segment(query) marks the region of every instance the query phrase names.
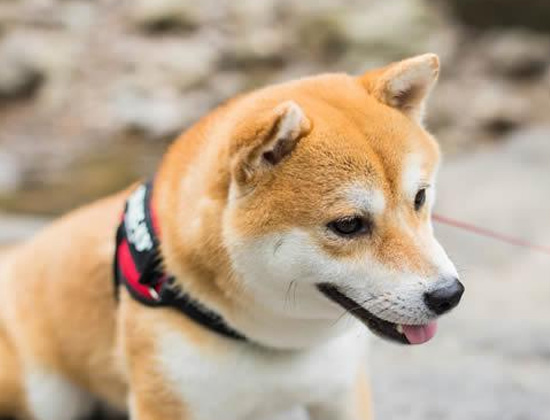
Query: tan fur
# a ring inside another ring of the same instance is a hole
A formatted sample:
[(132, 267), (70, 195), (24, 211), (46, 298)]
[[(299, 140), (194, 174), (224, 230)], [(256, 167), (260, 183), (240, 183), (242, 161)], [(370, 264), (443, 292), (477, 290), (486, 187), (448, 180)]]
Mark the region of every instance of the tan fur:
[[(125, 358), (129, 361), (128, 368), (128, 380), (135, 385), (135, 408), (140, 414), (140, 420), (162, 419), (187, 419), (184, 403), (174, 396), (162, 375), (156, 368), (154, 360), (155, 341), (151, 339), (150, 332), (154, 330), (158, 322), (172, 323), (178, 318), (173, 328), (182, 329), (181, 317), (169, 310), (160, 313), (140, 310), (139, 304), (131, 299), (125, 290), (122, 297), (123, 302), (122, 311), (128, 311), (130, 315), (122, 314), (124, 324), (121, 329), (125, 338), (123, 338), (125, 354)], [(189, 324), (189, 330), (185, 332), (189, 338), (200, 345), (200, 333), (196, 333), (197, 327), (187, 320), (182, 321)]]
[(363, 418), (360, 420), (368, 420), (372, 419), (373, 415), (373, 411), (371, 389), (368, 382), (368, 379), (364, 371), (363, 371), (358, 374), (355, 391), (356, 393), (355, 398), (356, 396), (357, 411), (363, 414)]
[[(402, 109), (380, 98), (387, 93), (388, 70), (400, 75), (407, 62), (356, 78), (342, 74), (325, 75), (271, 87), (235, 99), (206, 116), (177, 140), (168, 152), (155, 179), (154, 202), (160, 222), (165, 266), (192, 296), (231, 317), (249, 298), (243, 291), (224, 243), (224, 216), (233, 182), (237, 184), (235, 191), (244, 197), (232, 221), (240, 235), (253, 238), (298, 227), (311, 233), (320, 247), (335, 259), (359, 259), (368, 247), (380, 262), (389, 266), (427, 272), (434, 269), (420, 253), (414, 238), (404, 234), (394, 218), (382, 217), (376, 220), (377, 234), (373, 240), (347, 243), (322, 236), (317, 227), (354, 210), (341, 204), (337, 187), (352, 178), (383, 191), (390, 213), (399, 209), (410, 224), (419, 228), (421, 223), (403, 198), (396, 194), (406, 153), (413, 148), (421, 149), (430, 165), (435, 165), (439, 154), (435, 141)], [(0, 414), (22, 413), (22, 373), (37, 367), (55, 372), (121, 410), (125, 410), (130, 391), (139, 420), (194, 419), (185, 402), (177, 398), (155, 364), (155, 330), (159, 324), (180, 332), (207, 354), (221, 351), (219, 338), (170, 309), (152, 310), (134, 302), (123, 292), (119, 303), (114, 298), (111, 269), (115, 232), (128, 190), (72, 213), (51, 225), (30, 241), (17, 246), (0, 264)], [(271, 172), (255, 166), (261, 153), (272, 144), (282, 117), (288, 109), (288, 100), (298, 105), (305, 115), (300, 129), (289, 134), (291, 143), (284, 145), (293, 150)], [(360, 375), (356, 391), (358, 419), (369, 419), (371, 410), (366, 379)], [(410, 106), (417, 107), (417, 92), (410, 91)], [(420, 220), (427, 220), (430, 214), (425, 210)], [(256, 198), (246, 201), (251, 190)]]
[(113, 288), (109, 281), (111, 277), (111, 261), (114, 248), (112, 233), (116, 226), (125, 194), (120, 194), (73, 213), (50, 226), (31, 241), (18, 247), (6, 267), (8, 278), (0, 278), (4, 326), (13, 346), (17, 348), (24, 364), (35, 365), (61, 372), (76, 383), (100, 396), (118, 407), (125, 407), (126, 385), (120, 375), (121, 370), (116, 355), (116, 303), (113, 298)]
[(19, 366), (16, 353), (8, 341), (4, 331), (0, 330), (0, 391), (0, 413), (10, 413), (21, 412), (24, 408), (24, 399)]

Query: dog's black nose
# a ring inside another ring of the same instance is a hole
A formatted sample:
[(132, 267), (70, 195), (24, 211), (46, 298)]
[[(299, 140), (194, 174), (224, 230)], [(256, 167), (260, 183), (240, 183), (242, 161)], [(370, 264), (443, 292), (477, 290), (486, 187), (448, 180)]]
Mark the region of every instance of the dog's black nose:
[(453, 281), (442, 287), (429, 292), (424, 295), (424, 300), (429, 309), (438, 315), (445, 313), (457, 306), (463, 294), (465, 289), (462, 283), (457, 279), (453, 279)]

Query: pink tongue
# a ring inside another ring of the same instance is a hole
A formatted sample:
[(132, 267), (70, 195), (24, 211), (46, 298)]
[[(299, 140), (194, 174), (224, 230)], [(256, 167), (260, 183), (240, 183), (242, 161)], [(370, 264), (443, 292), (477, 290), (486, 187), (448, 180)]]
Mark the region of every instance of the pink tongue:
[(426, 342), (430, 340), (435, 334), (437, 330), (437, 321), (433, 321), (426, 325), (403, 325), (403, 332), (410, 344), (421, 344)]

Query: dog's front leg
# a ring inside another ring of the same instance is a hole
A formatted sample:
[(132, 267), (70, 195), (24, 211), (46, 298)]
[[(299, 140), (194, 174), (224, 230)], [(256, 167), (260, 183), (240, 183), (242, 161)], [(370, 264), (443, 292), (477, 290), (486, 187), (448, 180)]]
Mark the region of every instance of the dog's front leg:
[(190, 419), (184, 412), (184, 406), (180, 403), (167, 398), (163, 395), (157, 391), (157, 392), (150, 396), (148, 392), (134, 392), (131, 395), (129, 404), (130, 408), (130, 420), (186, 420)]
[(159, 326), (167, 323), (166, 314), (162, 311), (145, 307), (135, 302), (124, 291), (120, 310), (121, 322), (121, 350), (124, 355), (124, 364), (129, 387), (128, 407), (130, 415), (130, 420), (193, 420), (185, 405), (185, 401), (176, 392), (171, 381), (166, 378), (166, 372), (158, 356)]
[(129, 404), (130, 420), (192, 420), (186, 411), (184, 402), (178, 398), (168, 384), (166, 380), (157, 368), (153, 354), (144, 353), (133, 354), (133, 358), (130, 362), (130, 391)]
[(131, 368), (130, 375), (130, 391), (129, 404), (130, 420), (192, 420), (186, 412), (184, 402), (176, 396), (166, 380), (157, 368), (153, 354), (140, 353), (142, 354), (135, 354), (133, 359), (130, 363)]
[(366, 371), (362, 369), (353, 387), (338, 394), (331, 398), (313, 404), (308, 407), (308, 413), (311, 420), (373, 420), (370, 388), (367, 379)]

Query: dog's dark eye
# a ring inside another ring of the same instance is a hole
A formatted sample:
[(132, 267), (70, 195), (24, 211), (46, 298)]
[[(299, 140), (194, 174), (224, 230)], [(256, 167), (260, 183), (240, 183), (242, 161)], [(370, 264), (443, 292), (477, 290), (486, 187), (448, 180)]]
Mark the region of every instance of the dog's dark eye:
[(415, 206), (415, 210), (418, 211), (421, 209), (424, 204), (426, 200), (426, 189), (424, 188), (418, 191), (415, 197), (414, 206)]
[(329, 223), (328, 228), (338, 235), (348, 237), (354, 236), (370, 232), (371, 228), (370, 222), (361, 217), (357, 216), (355, 217), (351, 217), (339, 219)]

